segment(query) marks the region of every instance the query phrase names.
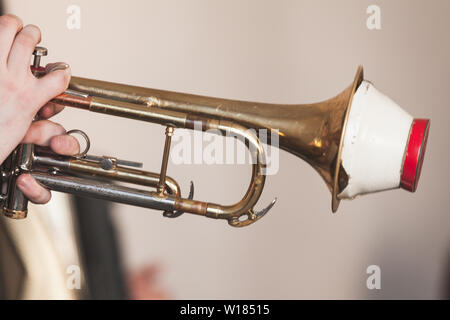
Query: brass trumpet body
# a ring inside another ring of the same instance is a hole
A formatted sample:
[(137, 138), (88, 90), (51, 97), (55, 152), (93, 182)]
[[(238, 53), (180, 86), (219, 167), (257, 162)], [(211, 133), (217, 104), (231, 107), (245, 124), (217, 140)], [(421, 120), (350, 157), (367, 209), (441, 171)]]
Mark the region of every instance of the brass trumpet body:
[[(70, 84), (70, 89), (87, 93), (93, 97), (101, 97), (134, 104), (148, 108), (181, 112), (187, 115), (189, 119), (195, 119), (209, 121), (216, 120), (229, 121), (250, 129), (265, 129), (276, 132), (279, 136), (279, 144), (280, 148), (297, 156), (310, 164), (323, 178), (332, 195), (332, 212), (336, 211), (339, 204), (338, 194), (347, 184), (348, 178), (340, 162), (340, 151), (342, 147), (342, 139), (353, 95), (363, 79), (363, 70), (360, 66), (351, 85), (338, 95), (328, 100), (312, 104), (271, 104), (215, 98), (133, 86), (76, 77), (72, 77)], [(102, 108), (96, 102), (81, 107), (91, 111), (117, 115), (119, 110)], [(124, 111), (120, 116), (136, 119), (142, 119), (139, 114)], [(80, 108), (80, 103), (72, 105)], [(63, 100), (57, 99), (60, 103), (65, 104)]]
[[(40, 183), (52, 190), (161, 210), (166, 217), (174, 218), (186, 213), (227, 220), (230, 225), (236, 227), (246, 226), (262, 218), (274, 206), (275, 200), (261, 211), (255, 211), (254, 207), (260, 198), (265, 182), (265, 153), (257, 133), (261, 128), (278, 135), (280, 148), (299, 157), (311, 165), (321, 175), (332, 195), (332, 212), (336, 211), (340, 202), (339, 195), (351, 181), (342, 163), (342, 155), (345, 135), (353, 100), (359, 87), (363, 87), (363, 69), (359, 67), (352, 83), (343, 91), (333, 98), (319, 103), (293, 105), (260, 103), (216, 98), (146, 88), (76, 77), (72, 77), (68, 90), (51, 101), (55, 103), (84, 110), (159, 124), (166, 127), (166, 137), (160, 172), (154, 173), (142, 170), (137, 163), (104, 156), (100, 157), (88, 155), (86, 150), (78, 155), (70, 157), (57, 155), (46, 149), (27, 144), (18, 146), (1, 167), (1, 178), (2, 191), (0, 197), (3, 214), (9, 217), (19, 219), (27, 216), (27, 200), (16, 186), (16, 178), (23, 173), (28, 172)], [(177, 128), (206, 131), (212, 129), (244, 140), (252, 157), (252, 176), (246, 193), (240, 201), (231, 205), (222, 205), (193, 199), (193, 185), (187, 198), (182, 197), (178, 182), (166, 175), (172, 135)], [(430, 121), (417, 121), (402, 114), (403, 123), (413, 122), (408, 140), (403, 129), (398, 135), (394, 130), (393, 136), (405, 138), (394, 145), (396, 159), (401, 158), (402, 147), (407, 146), (401, 166), (409, 170), (402, 178), (402, 183), (408, 182), (414, 192), (420, 170)], [(38, 78), (58, 67), (53, 64), (50, 70), (39, 66), (39, 59), (35, 59), (32, 70)], [(154, 188), (154, 191), (121, 185), (120, 182)], [(42, 56), (45, 49), (36, 47), (35, 57)], [(387, 102), (390, 112), (398, 112), (396, 107)], [(361, 94), (374, 91), (364, 84), (364, 89)], [(381, 154), (386, 153), (376, 145), (372, 149)], [(379, 187), (376, 180), (374, 190), (381, 190), (383, 186)], [(89, 143), (88, 137), (82, 132), (74, 130), (84, 136)], [(374, 134), (379, 134), (377, 126)], [(385, 143), (389, 148), (393, 143)], [(369, 160), (370, 165), (377, 161)], [(395, 178), (391, 185), (396, 186)]]

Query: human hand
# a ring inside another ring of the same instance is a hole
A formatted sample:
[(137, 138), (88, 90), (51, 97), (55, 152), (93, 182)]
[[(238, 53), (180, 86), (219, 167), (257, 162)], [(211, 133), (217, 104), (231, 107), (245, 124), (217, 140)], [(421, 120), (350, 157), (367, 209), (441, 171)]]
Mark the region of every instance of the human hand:
[[(13, 15), (0, 16), (0, 164), (4, 161), (19, 143), (30, 143), (50, 147), (54, 152), (65, 155), (72, 155), (79, 152), (79, 144), (75, 138), (65, 134), (65, 129), (60, 125), (48, 120), (39, 120), (32, 122), (38, 112), (40, 117), (46, 119), (63, 110), (48, 101), (61, 93), (67, 88), (70, 78), (70, 69), (58, 70), (50, 73), (39, 79), (34, 76), (30, 69), (30, 62), (34, 48), (41, 41), (41, 33), (38, 27), (31, 25), (23, 26), (22, 20)], [(40, 185), (28, 174), (22, 174), (17, 180), (17, 185), (30, 201), (37, 203), (47, 203), (51, 196), (49, 190)]]

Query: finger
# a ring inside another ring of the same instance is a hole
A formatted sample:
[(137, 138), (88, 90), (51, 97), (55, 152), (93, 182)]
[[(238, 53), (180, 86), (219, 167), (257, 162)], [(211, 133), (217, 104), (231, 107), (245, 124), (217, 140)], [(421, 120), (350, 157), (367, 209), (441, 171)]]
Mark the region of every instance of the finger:
[(74, 155), (78, 154), (80, 150), (80, 146), (78, 140), (74, 137), (70, 135), (59, 135), (61, 136), (56, 136), (51, 139), (50, 144), (51, 149), (55, 152), (62, 155)]
[(11, 50), (9, 54), (8, 61), (8, 69), (14, 72), (30, 72), (30, 67), (31, 57), (35, 47), (40, 42), (41, 38), (41, 33), (40, 29), (36, 26), (32, 25), (27, 25), (17, 34), (12, 45)]
[(15, 37), (18, 32), (22, 29), (23, 25), (21, 19), (14, 15), (7, 14), (0, 17), (0, 64), (2, 67), (6, 66), (9, 53)]
[(39, 120), (32, 123), (29, 128), (23, 139), (22, 143), (28, 143), (35, 144), (43, 146), (49, 146), (51, 141), (52, 137), (61, 135), (65, 134), (66, 130), (60, 125), (49, 120)]
[(57, 104), (56, 104), (52, 102), (49, 102), (41, 108), (38, 114), (41, 119), (46, 119), (50, 118), (55, 115), (62, 111), (64, 108), (64, 106)]
[(52, 99), (66, 90), (69, 84), (71, 74), (70, 69), (66, 64), (67, 68), (63, 70), (59, 70), (51, 72), (39, 79), (36, 79), (36, 83), (38, 95), (36, 98), (37, 105), (40, 107), (44, 105)]
[(25, 195), (28, 199), (34, 203), (40, 204), (44, 204), (48, 202), (51, 198), (51, 194), (49, 190), (40, 185), (30, 174), (21, 174), (17, 179), (17, 185), (19, 188)]

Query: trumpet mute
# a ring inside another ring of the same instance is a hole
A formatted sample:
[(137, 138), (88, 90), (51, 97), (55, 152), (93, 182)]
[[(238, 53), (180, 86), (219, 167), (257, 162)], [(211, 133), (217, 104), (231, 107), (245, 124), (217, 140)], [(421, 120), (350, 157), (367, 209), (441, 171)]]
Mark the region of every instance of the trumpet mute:
[(363, 81), (354, 95), (345, 132), (341, 157), (343, 166), (348, 176), (348, 184), (337, 196), (342, 199), (354, 198), (359, 195), (381, 191), (400, 187), (412, 192), (416, 191), (424, 156), (430, 124), (430, 119), (415, 119), (390, 99), (377, 90), (369, 81)]

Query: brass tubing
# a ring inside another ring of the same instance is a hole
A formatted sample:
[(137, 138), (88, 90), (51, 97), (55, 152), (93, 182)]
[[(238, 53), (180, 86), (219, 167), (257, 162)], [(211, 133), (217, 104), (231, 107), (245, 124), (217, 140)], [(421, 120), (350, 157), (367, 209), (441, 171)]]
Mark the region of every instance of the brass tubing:
[[(140, 120), (156, 123), (168, 126), (172, 126), (184, 128), (196, 129), (195, 123), (199, 121), (201, 130), (215, 129), (225, 134), (230, 133), (245, 140), (247, 146), (252, 153), (253, 158), (256, 162), (253, 165), (251, 182), (245, 195), (238, 203), (231, 205), (225, 206), (213, 203), (191, 200), (183, 198), (176, 198), (174, 206), (176, 210), (196, 214), (204, 215), (211, 218), (222, 219), (226, 219), (232, 226), (239, 226), (239, 217), (245, 215), (251, 220), (255, 219), (253, 208), (260, 196), (262, 192), (265, 180), (265, 176), (263, 171), (265, 162), (264, 150), (257, 136), (253, 132), (243, 125), (230, 121), (209, 119), (201, 116), (192, 118), (186, 113), (163, 109), (100, 97), (90, 97), (90, 103), (89, 110), (95, 112)], [(65, 104), (64, 99), (55, 101), (56, 103)], [(68, 106), (74, 106), (72, 103)]]
[(90, 111), (117, 116), (144, 121), (155, 123), (167, 126), (173, 126), (181, 128), (184, 128), (185, 124), (186, 114), (179, 112), (149, 107), (105, 98), (97, 97), (92, 97), (89, 109)]
[[(142, 170), (119, 166), (109, 170), (106, 170), (101, 167), (99, 163), (80, 159), (64, 159), (61, 157), (57, 159), (47, 154), (47, 156), (35, 155), (34, 160), (35, 164), (39, 166), (44, 166), (48, 168), (57, 168), (63, 172), (73, 173), (108, 178), (117, 181), (136, 184), (156, 188), (160, 180), (158, 174)], [(166, 175), (165, 182), (166, 193), (177, 197), (181, 196), (180, 188), (177, 182), (172, 178)]]
[[(346, 186), (348, 178), (341, 166), (336, 167), (338, 152), (341, 147), (342, 128), (353, 91), (354, 84), (335, 97), (321, 102), (309, 104), (277, 104), (243, 101), (211, 97), (140, 87), (84, 78), (72, 77), (69, 88), (86, 93), (94, 97), (101, 97), (132, 104), (185, 113), (191, 117), (195, 115), (210, 119), (227, 120), (254, 129), (266, 129), (268, 133), (267, 142), (271, 141), (271, 133), (278, 135), (280, 148), (296, 155), (307, 162), (321, 175), (330, 191), (338, 192)], [(360, 79), (363, 70), (359, 68), (355, 79)]]
[[(117, 181), (136, 184), (151, 187), (157, 188), (160, 182), (160, 176), (156, 173), (141, 170), (118, 166), (114, 169), (109, 170), (105, 170), (98, 164), (80, 160), (71, 160), (69, 166), (69, 172), (94, 175), (113, 179)], [(177, 182), (173, 178), (166, 176), (165, 179), (165, 191), (174, 196), (181, 196), (180, 188)]]
[(87, 110), (89, 110), (91, 102), (91, 98), (89, 97), (86, 98), (82, 97), (75, 96), (68, 94), (64, 93), (52, 99), (52, 102), (63, 105), (82, 109)]
[(48, 173), (34, 172), (30, 174), (40, 183), (52, 190), (83, 196), (85, 196), (132, 205), (166, 211), (173, 211), (175, 198), (171, 196), (159, 197), (157, 193), (106, 183), (100, 181), (78, 177), (59, 175), (53, 175)]
[(62, 94), (51, 100), (55, 103), (66, 106), (78, 108), (98, 113), (107, 114), (127, 118), (144, 121), (155, 123), (167, 126), (173, 126), (181, 128), (185, 128), (186, 114), (179, 112), (149, 107), (111, 99), (98, 97), (79, 97), (68, 94)]
[(349, 178), (341, 163), (340, 157), (343, 144), (343, 137), (353, 96), (363, 79), (363, 68), (359, 66), (352, 84), (333, 98), (316, 103), (302, 104), (279, 104), (232, 100), (141, 87), (76, 77), (71, 78), (69, 89), (83, 92), (93, 97), (101, 97), (132, 104), (185, 113), (189, 118), (200, 116), (209, 119), (227, 120), (241, 125), (248, 128), (259, 129), (266, 129), (268, 133), (267, 142), (271, 143), (272, 135), (278, 135), (279, 148), (294, 154), (310, 164), (321, 175), (332, 195), (332, 211), (336, 212), (339, 202), (337, 195), (348, 185)]
[(101, 97), (138, 104), (150, 106), (157, 106), (157, 101), (152, 101), (147, 88), (133, 86), (98, 80), (91, 79), (72, 76), (69, 86), (69, 89), (86, 93), (92, 96)]
[(248, 219), (255, 219), (253, 209), (263, 190), (265, 180), (265, 176), (263, 171), (265, 167), (265, 161), (264, 150), (257, 136), (250, 130), (238, 124), (227, 121), (208, 121), (207, 126), (201, 126), (204, 128), (219, 130), (224, 133), (231, 133), (236, 136), (245, 139), (247, 147), (251, 152), (255, 163), (252, 166), (252, 175), (250, 183), (246, 193), (240, 201), (232, 205), (222, 205), (211, 203), (182, 199), (177, 199), (175, 203), (175, 209), (181, 211), (194, 213), (204, 215), (211, 218), (220, 219), (226, 219), (232, 226), (239, 226), (239, 217), (246, 215)]
[(173, 127), (168, 126), (165, 133), (166, 137), (165, 142), (161, 167), (158, 185), (157, 186), (157, 191), (162, 195), (164, 194), (167, 169), (170, 151), (171, 139), (174, 131)]
[(243, 137), (245, 139), (247, 147), (252, 154), (252, 159), (253, 163), (252, 168), (252, 175), (249, 186), (245, 195), (240, 202), (229, 206), (222, 206), (217, 204), (211, 203), (208, 204), (206, 215), (211, 217), (224, 218), (231, 222), (235, 221), (244, 213), (251, 215), (254, 206), (259, 199), (264, 187), (265, 179), (264, 168), (265, 170), (265, 159), (264, 150), (257, 136), (250, 130), (240, 125), (227, 121), (220, 121), (218, 124), (216, 129), (229, 132), (237, 136)]
[[(348, 184), (349, 178), (341, 163), (341, 155), (346, 127), (353, 96), (363, 78), (363, 68), (359, 66), (352, 85), (333, 98), (313, 104), (273, 104), (225, 99), (153, 89), (76, 77), (72, 77), (68, 90), (53, 99), (54, 103), (99, 113), (159, 124), (167, 127), (164, 151), (160, 174), (129, 168), (137, 163), (121, 161), (111, 157), (84, 157), (89, 148), (80, 154), (72, 157), (63, 157), (51, 152), (50, 154), (30, 151), (27, 162), (14, 163), (10, 170), (2, 163), (0, 181), (9, 185), (5, 194), (0, 194), (0, 203), (7, 203), (6, 213), (16, 212), (23, 215), (19, 207), (26, 207), (25, 197), (11, 191), (15, 184), (14, 177), (23, 172), (30, 172), (51, 189), (72, 193), (77, 193), (140, 206), (163, 210), (166, 217), (176, 217), (186, 212), (218, 219), (226, 219), (230, 225), (240, 227), (253, 223), (266, 214), (274, 202), (260, 212), (254, 211), (254, 206), (261, 196), (265, 180), (266, 168), (264, 151), (261, 141), (289, 152), (305, 160), (321, 175), (332, 194), (332, 212), (336, 211), (339, 201), (338, 195)], [(205, 131), (211, 129), (243, 139), (252, 156), (252, 174), (249, 186), (243, 198), (235, 204), (225, 205), (193, 200), (193, 187), (188, 198), (182, 198), (177, 182), (166, 176), (172, 133), (175, 127)], [(32, 71), (38, 77), (57, 69), (39, 67), (40, 55), (46, 54), (45, 47), (35, 51), (35, 62)], [(116, 185), (114, 181), (132, 183), (156, 188), (157, 193)], [(86, 179), (87, 176), (108, 178), (106, 182)], [(69, 172), (73, 175), (62, 176), (59, 172)], [(49, 170), (46, 174), (39, 170)]]

